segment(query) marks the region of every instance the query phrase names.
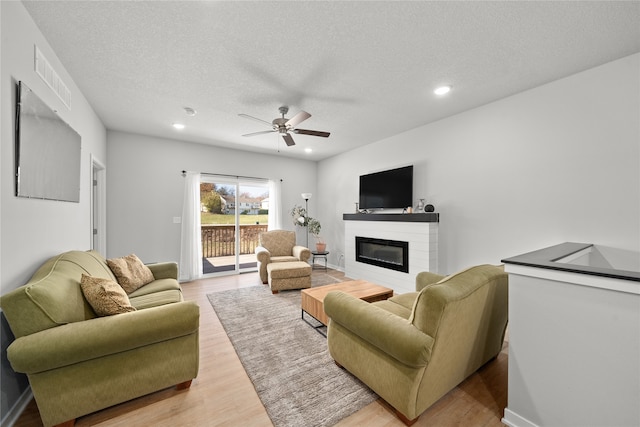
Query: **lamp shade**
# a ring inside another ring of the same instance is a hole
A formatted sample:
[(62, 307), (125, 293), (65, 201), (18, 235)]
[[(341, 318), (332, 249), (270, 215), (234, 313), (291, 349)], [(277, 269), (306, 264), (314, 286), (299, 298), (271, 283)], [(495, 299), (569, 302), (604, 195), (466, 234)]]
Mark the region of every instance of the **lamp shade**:
[(302, 193), (301, 195), (304, 200), (308, 200), (312, 197), (312, 193)]

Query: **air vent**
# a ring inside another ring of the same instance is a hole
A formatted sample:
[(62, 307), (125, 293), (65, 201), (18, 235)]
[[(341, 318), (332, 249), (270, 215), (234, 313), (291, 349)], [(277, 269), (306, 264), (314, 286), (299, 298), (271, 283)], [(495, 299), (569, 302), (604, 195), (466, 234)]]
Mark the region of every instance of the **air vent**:
[(64, 83), (38, 48), (35, 46), (34, 63), (35, 71), (62, 101), (70, 110), (70, 92), (68, 88)]

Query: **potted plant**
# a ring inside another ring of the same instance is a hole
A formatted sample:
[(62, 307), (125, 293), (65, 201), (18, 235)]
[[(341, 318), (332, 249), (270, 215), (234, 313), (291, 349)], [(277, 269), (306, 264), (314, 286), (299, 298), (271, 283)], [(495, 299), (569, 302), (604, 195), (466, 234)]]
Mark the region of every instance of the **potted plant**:
[(318, 220), (309, 216), (307, 210), (303, 207), (296, 205), (291, 209), (290, 213), (295, 226), (306, 227), (308, 232), (316, 238), (316, 248), (317, 252), (326, 252), (326, 244), (320, 235), (321, 225)]
[(307, 224), (308, 230), (316, 239), (316, 246), (317, 252), (325, 252), (326, 248), (326, 244), (322, 238), (319, 234), (321, 230), (321, 224), (318, 220), (314, 218), (308, 217)]

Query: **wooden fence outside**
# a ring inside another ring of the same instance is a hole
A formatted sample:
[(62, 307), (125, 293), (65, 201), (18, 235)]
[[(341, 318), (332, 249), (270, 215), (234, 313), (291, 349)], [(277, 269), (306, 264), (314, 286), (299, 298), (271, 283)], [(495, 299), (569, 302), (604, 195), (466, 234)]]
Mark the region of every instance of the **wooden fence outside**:
[[(206, 225), (201, 225), (201, 232), (203, 257), (208, 258), (235, 255), (235, 225), (218, 225), (208, 224)], [(255, 224), (257, 225), (240, 225), (240, 254), (250, 254), (254, 253), (255, 249), (259, 244), (259, 234), (267, 230), (268, 225)]]

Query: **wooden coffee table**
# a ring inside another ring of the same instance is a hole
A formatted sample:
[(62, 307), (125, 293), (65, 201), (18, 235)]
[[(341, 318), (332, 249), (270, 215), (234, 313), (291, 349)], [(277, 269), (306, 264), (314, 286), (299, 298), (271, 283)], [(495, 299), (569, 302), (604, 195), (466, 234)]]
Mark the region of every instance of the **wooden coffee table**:
[[(385, 300), (393, 296), (393, 289), (374, 284), (363, 280), (357, 280), (305, 289), (301, 290), (301, 299), (302, 319), (317, 329), (322, 327), (328, 325), (328, 318), (324, 310), (323, 302), (326, 295), (332, 291), (341, 291), (352, 295), (358, 298), (371, 303), (377, 301)], [(323, 325), (315, 326), (307, 321), (304, 316), (305, 312)]]

